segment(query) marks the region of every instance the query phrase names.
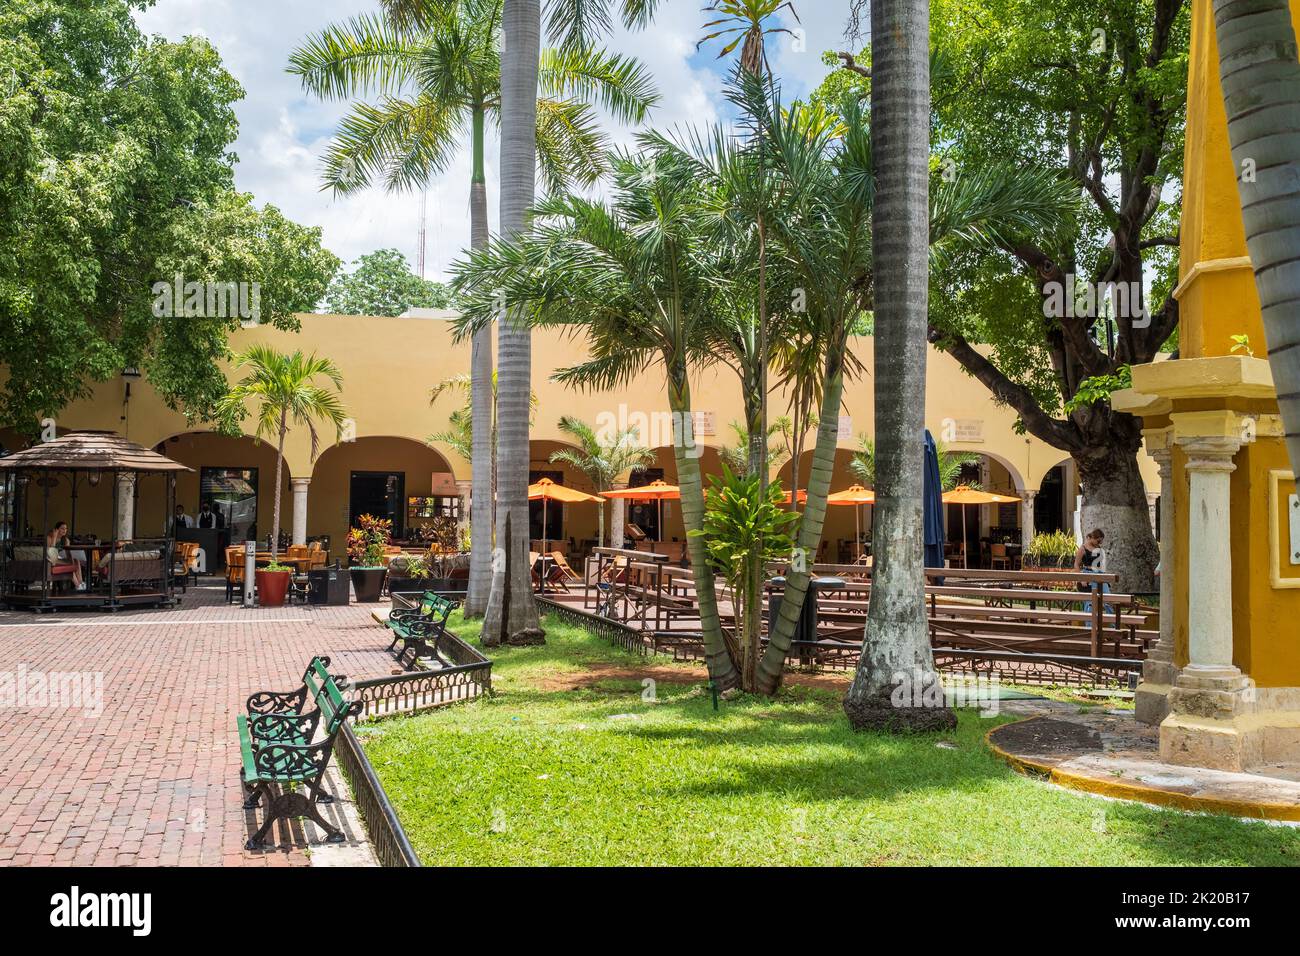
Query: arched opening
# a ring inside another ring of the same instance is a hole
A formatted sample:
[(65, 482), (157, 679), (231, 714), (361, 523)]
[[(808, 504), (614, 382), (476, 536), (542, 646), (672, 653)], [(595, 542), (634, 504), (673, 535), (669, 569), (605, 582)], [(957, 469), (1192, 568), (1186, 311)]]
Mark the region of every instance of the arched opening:
[(455, 476), (448, 460), (439, 451), (420, 441), (402, 437), (370, 436), (334, 445), (320, 455), (313, 468), (309, 485), (296, 488), (295, 493), (306, 498), (305, 537), (322, 540), (336, 559), (344, 556), (348, 531), (363, 513), (392, 521), (393, 537), (397, 544), (423, 546), (432, 522), (442, 515), (460, 520), (461, 506)]
[[(249, 540), (265, 541), (273, 526), (277, 453), (274, 445), (247, 435), (229, 436), (207, 431), (191, 431), (167, 437), (154, 446), (156, 451), (188, 466), (192, 471), (178, 474), (175, 500), (184, 515), (183, 525), (222, 533), (205, 536), (213, 540), (203, 542), (205, 554), (214, 549)], [(157, 499), (137, 499), (137, 513), (143, 519), (164, 520), (163, 505)], [(281, 527), (286, 528), (290, 496), (290, 472), (286, 461), (281, 474)], [(220, 562), (209, 560), (207, 570), (216, 570)]]
[[(644, 533), (644, 541), (684, 544), (687, 539), (679, 501), (667, 500), (662, 502), (626, 501), (625, 528), (631, 538), (635, 539), (637, 531), (626, 527), (630, 525)], [(653, 449), (656, 457), (653, 464), (632, 472), (628, 483), (630, 487), (641, 487), (659, 479), (670, 485), (679, 485), (679, 479), (674, 450), (671, 446)], [(716, 447), (700, 444), (700, 466), (704, 489), (709, 488), (709, 476), (722, 474), (722, 458)], [(668, 549), (670, 553), (679, 549)]]
[[(863, 545), (869, 544), (873, 518), (873, 508), (869, 505), (827, 507), (821, 540), (816, 559), (818, 563), (849, 563), (855, 560)], [(852, 463), (855, 456), (854, 450), (840, 447), (836, 452), (830, 488), (831, 493), (843, 491), (860, 482), (853, 472)], [(800, 457), (799, 487), (801, 492), (806, 491), (810, 479), (814, 450), (806, 450)], [(780, 469), (777, 476), (784, 490), (791, 490), (792, 462), (787, 462)]]
[[(529, 538), (535, 543), (532, 550), (562, 550), (570, 560), (580, 560), (595, 544), (600, 518), (599, 508), (608, 509), (608, 504), (585, 503), (569, 504), (552, 501), (532, 501), (529, 507)], [(561, 450), (575, 450), (575, 445), (554, 440), (531, 440), (529, 448), (529, 485), (547, 478), (557, 484), (591, 494), (598, 493), (589, 477), (568, 462), (551, 460), (552, 455)], [(607, 509), (605, 519), (608, 528), (609, 513)]]

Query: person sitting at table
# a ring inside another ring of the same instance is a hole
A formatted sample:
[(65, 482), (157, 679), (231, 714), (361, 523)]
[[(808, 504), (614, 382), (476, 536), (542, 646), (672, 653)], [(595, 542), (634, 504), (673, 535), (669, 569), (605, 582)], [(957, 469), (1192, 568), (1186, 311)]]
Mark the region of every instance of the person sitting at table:
[(211, 502), (205, 500), (201, 504), (196, 523), (197, 528), (212, 529), (220, 529), (225, 527), (225, 521), (220, 512), (212, 509)]
[(69, 556), (61, 556), (61, 549), (66, 549), (68, 527), (67, 523), (60, 521), (48, 532), (46, 539), (46, 558), (50, 566), (50, 578), (70, 576), (77, 590), (85, 590), (80, 563)]

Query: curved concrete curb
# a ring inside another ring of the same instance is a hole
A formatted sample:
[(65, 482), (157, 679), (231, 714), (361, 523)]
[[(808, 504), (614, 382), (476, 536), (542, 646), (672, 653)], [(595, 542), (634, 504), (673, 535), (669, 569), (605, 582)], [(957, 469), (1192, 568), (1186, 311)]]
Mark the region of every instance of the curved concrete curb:
[(985, 736), (985, 743), (993, 754), (1016, 770), (1027, 775), (1040, 777), (1065, 788), (1112, 798), (1198, 812), (1208, 812), (1273, 821), (1300, 822), (1300, 806), (1290, 804), (1232, 799), (1160, 789), (1126, 781), (1098, 778), (1062, 769), (1047, 763), (1018, 755), (1004, 749), (994, 742), (993, 735), (1000, 730), (1037, 718), (1027, 718), (991, 729)]

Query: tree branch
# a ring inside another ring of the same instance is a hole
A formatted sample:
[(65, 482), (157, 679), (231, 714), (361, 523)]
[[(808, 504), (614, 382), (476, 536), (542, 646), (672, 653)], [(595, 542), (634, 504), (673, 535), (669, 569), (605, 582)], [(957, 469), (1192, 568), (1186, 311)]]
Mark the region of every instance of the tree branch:
[(950, 355), (989, 390), (995, 399), (1015, 409), (1028, 430), (1041, 440), (1072, 454), (1082, 452), (1085, 447), (1071, 423), (1055, 419), (1044, 412), (1028, 389), (1012, 381), (959, 334), (940, 330), (931, 325), (927, 334), (930, 342)]
[(872, 75), (870, 70), (858, 64), (854, 56), (848, 52), (840, 52), (836, 55), (843, 61), (842, 68), (853, 72), (870, 79)]

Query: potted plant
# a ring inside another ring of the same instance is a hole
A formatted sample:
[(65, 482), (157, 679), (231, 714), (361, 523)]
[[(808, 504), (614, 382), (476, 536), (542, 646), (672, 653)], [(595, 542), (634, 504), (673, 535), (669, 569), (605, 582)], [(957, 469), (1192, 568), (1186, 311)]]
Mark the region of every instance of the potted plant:
[(259, 568), (255, 572), (258, 605), (265, 607), (280, 607), (284, 605), (291, 578), (292, 568), (273, 560), (269, 565)]
[(403, 555), (392, 558), (388, 566), (387, 586), (390, 594), (408, 592), (421, 592), (434, 588), (433, 573), (426, 556)]
[(358, 527), (351, 528), (348, 535), (349, 569), (357, 603), (372, 603), (380, 601), (386, 570), (383, 560), (391, 537), (391, 521), (366, 514), (358, 518)]
[(1026, 569), (1035, 569), (1052, 570), (1072, 568), (1077, 547), (1074, 535), (1059, 531), (1050, 533), (1040, 533), (1035, 536), (1023, 557), (1022, 566)]

